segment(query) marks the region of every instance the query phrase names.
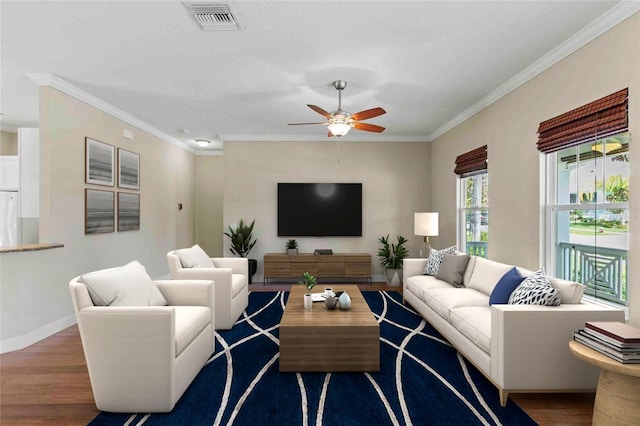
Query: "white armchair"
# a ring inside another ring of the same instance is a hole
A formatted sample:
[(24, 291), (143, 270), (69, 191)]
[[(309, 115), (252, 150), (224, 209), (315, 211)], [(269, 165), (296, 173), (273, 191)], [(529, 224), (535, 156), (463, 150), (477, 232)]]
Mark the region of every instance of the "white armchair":
[(248, 260), (244, 258), (210, 258), (214, 268), (203, 268), (199, 267), (185, 268), (175, 251), (170, 251), (167, 256), (171, 277), (177, 280), (214, 280), (216, 306), (215, 313), (215, 323), (216, 329), (226, 330), (231, 329), (248, 305)]
[[(214, 351), (215, 305), (214, 287), (212, 281), (153, 281), (169, 306), (95, 306), (87, 286), (79, 276), (70, 281), (69, 286), (97, 408), (103, 411), (132, 413), (167, 412), (171, 410)], [(112, 268), (103, 271), (111, 271), (119, 268)]]

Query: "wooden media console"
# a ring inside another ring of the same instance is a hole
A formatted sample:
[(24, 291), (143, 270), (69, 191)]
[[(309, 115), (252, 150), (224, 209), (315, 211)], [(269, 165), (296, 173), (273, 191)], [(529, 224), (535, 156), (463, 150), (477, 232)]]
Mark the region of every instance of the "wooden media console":
[(309, 253), (304, 253), (296, 255), (289, 255), (278, 253), (269, 253), (264, 255), (264, 282), (272, 278), (302, 278), (303, 272), (308, 272), (318, 278), (366, 278), (370, 283), (372, 278), (372, 258), (370, 254), (366, 253), (339, 253), (328, 255), (317, 255)]

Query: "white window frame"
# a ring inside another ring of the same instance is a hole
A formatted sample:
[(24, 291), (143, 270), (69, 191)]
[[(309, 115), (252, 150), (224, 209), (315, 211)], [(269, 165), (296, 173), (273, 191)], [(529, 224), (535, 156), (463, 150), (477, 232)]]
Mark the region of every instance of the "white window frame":
[[(548, 274), (555, 276), (557, 255), (555, 249), (556, 242), (555, 239), (557, 229), (554, 217), (555, 213), (561, 211), (579, 210), (618, 209), (625, 209), (629, 210), (629, 202), (607, 203), (578, 203), (556, 204), (557, 196), (557, 167), (558, 161), (557, 157), (558, 151), (550, 153), (543, 154), (544, 160), (544, 169), (546, 180), (545, 192), (546, 196), (544, 208), (544, 215), (545, 239), (544, 250), (545, 268)], [(585, 294), (583, 297), (588, 300), (605, 305), (624, 309), (628, 317), (628, 305), (623, 305)]]
[[(464, 207), (466, 204), (466, 188), (462, 188), (466, 178), (475, 177), (486, 173), (488, 179), (488, 170), (484, 170), (481, 172), (472, 174), (468, 176), (457, 176), (456, 194), (457, 200), (457, 211), (458, 211), (456, 223), (456, 236), (457, 246), (459, 251), (466, 251), (466, 229), (462, 229), (465, 224), (465, 216), (466, 212), (485, 211), (489, 212), (489, 203), (487, 199), (487, 206), (473, 207)], [(487, 241), (487, 256), (489, 251), (489, 241)], [(487, 226), (489, 220), (487, 217)]]

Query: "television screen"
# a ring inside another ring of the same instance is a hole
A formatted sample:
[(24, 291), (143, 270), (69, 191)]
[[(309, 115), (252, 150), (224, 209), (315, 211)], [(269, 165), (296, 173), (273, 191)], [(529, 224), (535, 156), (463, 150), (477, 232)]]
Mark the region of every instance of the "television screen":
[(278, 236), (362, 236), (362, 183), (278, 183)]

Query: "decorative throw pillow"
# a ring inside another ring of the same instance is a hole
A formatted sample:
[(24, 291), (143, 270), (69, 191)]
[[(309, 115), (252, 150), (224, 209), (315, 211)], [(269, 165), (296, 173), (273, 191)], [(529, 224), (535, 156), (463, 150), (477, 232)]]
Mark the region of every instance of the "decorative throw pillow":
[(503, 275), (498, 282), (491, 293), (489, 301), (489, 305), (498, 304), (507, 304), (512, 293), (520, 284), (524, 279), (517, 271), (516, 267), (514, 267)]
[(470, 256), (466, 254), (455, 255), (449, 254), (444, 254), (441, 264), (438, 271), (435, 275), (436, 278), (447, 282), (456, 287), (463, 287), (463, 275), (466, 267), (469, 260)]
[(215, 268), (211, 259), (201, 247), (197, 244), (196, 244), (190, 248), (182, 249), (175, 251), (181, 262), (183, 268)]
[(430, 275), (435, 275), (438, 271), (443, 258), (445, 254), (454, 254), (456, 250), (456, 245), (448, 248), (440, 250), (431, 249), (429, 257), (423, 274)]
[(508, 304), (525, 304), (549, 306), (557, 306), (561, 304), (559, 289), (553, 288), (545, 276), (542, 268), (527, 277), (521, 283), (513, 292), (509, 298)]
[(148, 275), (144, 266), (137, 261), (133, 261), (124, 266), (85, 274), (79, 279), (86, 285), (94, 305), (99, 306), (164, 306), (168, 304), (166, 300)]

